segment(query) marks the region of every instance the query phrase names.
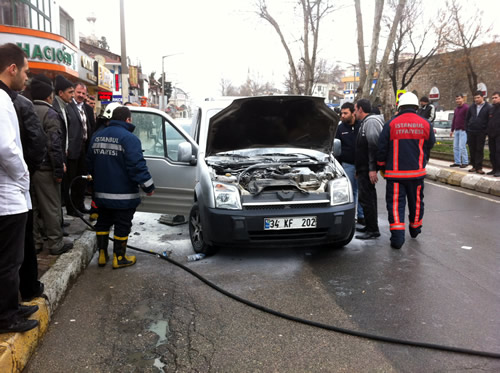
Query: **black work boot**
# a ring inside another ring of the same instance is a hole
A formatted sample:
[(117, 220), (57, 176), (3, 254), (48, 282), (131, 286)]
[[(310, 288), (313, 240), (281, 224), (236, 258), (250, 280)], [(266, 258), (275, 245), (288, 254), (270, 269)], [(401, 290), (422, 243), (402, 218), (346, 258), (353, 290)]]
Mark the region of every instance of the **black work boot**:
[(98, 249), (99, 251), (98, 266), (103, 267), (107, 262), (109, 258), (108, 252), (109, 232), (96, 232), (97, 244)]
[(136, 263), (136, 256), (126, 256), (127, 237), (120, 237), (114, 236), (114, 242), (113, 253), (114, 251), (113, 260), (113, 269), (116, 269), (124, 267), (130, 266)]

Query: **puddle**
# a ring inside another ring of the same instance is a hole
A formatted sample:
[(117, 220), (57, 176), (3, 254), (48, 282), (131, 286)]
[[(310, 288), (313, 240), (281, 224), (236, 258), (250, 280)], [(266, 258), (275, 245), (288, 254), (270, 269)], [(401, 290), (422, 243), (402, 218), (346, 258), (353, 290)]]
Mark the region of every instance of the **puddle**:
[(154, 322), (149, 326), (148, 330), (158, 335), (159, 339), (156, 344), (156, 347), (167, 342), (168, 341), (167, 336), (169, 332), (169, 326), (167, 321), (163, 320), (159, 320), (155, 322)]

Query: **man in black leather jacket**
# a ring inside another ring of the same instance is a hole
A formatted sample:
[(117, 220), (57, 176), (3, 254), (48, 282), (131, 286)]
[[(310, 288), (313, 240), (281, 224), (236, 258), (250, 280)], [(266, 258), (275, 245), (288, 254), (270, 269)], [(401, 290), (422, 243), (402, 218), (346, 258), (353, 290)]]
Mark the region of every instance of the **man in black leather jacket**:
[[(35, 112), (33, 103), (28, 99), (21, 95), (17, 95), (14, 101), (14, 105), (18, 118), (20, 129), (21, 140), (23, 147), (23, 155), (29, 170), (31, 179), (32, 175), (39, 169), (46, 154), (46, 149), (47, 137)], [(24, 255), (24, 259), (19, 272), (20, 281), (19, 288), (23, 301), (28, 301), (43, 294), (44, 288), (43, 283), (38, 280), (38, 266), (33, 234), (33, 210), (28, 210), (28, 216), (25, 233)]]

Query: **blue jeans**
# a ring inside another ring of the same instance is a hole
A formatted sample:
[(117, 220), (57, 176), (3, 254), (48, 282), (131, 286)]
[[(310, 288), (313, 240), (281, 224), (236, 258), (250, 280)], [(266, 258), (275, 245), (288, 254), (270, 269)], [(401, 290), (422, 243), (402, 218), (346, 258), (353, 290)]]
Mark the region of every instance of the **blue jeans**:
[(468, 165), (469, 161), (468, 160), (468, 154), (466, 146), (467, 142), (467, 135), (466, 131), (462, 130), (455, 130), (454, 133), (453, 152), (454, 150), (454, 163), (461, 165)]
[(364, 218), (364, 214), (363, 209), (359, 203), (358, 200), (358, 186), (357, 181), (355, 175), (355, 165), (353, 164), (342, 162), (342, 166), (344, 169), (351, 183), (353, 191), (353, 194), (355, 205), (357, 205), (357, 218)]

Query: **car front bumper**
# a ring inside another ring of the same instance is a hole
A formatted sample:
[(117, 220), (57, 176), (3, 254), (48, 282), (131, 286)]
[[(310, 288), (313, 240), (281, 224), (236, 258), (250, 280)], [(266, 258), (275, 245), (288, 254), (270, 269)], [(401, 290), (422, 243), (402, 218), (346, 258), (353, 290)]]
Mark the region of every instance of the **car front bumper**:
[[(317, 245), (340, 242), (348, 239), (354, 227), (355, 221), (355, 206), (353, 202), (345, 205), (324, 207), (316, 207), (291, 209), (228, 210), (203, 207), (200, 212), (203, 226), (204, 239), (207, 244), (219, 246), (241, 245), (248, 246), (292, 246)], [(269, 230), (264, 229), (264, 218), (285, 218), (314, 216), (318, 219), (316, 228)]]

